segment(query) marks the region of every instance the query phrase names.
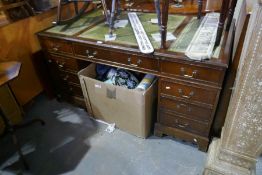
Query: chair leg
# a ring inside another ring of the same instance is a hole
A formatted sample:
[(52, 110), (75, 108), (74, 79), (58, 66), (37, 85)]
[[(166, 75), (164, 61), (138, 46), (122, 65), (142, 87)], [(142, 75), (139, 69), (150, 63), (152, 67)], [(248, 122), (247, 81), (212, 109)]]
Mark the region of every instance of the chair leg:
[(22, 163), (25, 169), (25, 170), (29, 170), (29, 166), (26, 161), (22, 152), (20, 144), (16, 135), (13, 129), (12, 131), (10, 130), (9, 132), (11, 133), (13, 142), (15, 146), (18, 153), (20, 162)]

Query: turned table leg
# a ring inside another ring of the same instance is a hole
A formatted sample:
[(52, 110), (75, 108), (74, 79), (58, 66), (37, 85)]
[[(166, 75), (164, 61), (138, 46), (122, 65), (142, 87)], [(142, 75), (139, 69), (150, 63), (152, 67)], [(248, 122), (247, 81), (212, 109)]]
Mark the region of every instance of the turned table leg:
[(169, 0), (163, 0), (162, 3), (161, 21), (161, 30), (160, 28), (161, 32), (161, 49), (165, 49), (166, 48), (166, 44), (167, 28), (168, 17), (169, 5)]
[(201, 19), (203, 6), (203, 0), (198, 0), (198, 19)]
[(218, 46), (220, 43), (224, 27), (225, 20), (226, 18), (229, 5), (229, 0), (223, 0), (221, 9), (219, 23), (218, 27), (216, 40), (215, 45), (216, 46)]
[(235, 9), (237, 2), (237, 0), (232, 0), (230, 7), (228, 16), (228, 20), (226, 30), (229, 31), (230, 27), (234, 14)]

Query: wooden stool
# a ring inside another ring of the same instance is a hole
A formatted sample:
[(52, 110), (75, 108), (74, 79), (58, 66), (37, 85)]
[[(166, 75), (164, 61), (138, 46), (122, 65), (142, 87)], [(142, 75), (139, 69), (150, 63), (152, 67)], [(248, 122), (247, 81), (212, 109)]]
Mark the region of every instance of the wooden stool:
[[(35, 119), (28, 122), (24, 124), (20, 125), (13, 125), (10, 120), (4, 113), (2, 108), (0, 104), (0, 117), (1, 117), (3, 121), (5, 126), (5, 130), (3, 136), (7, 134), (11, 134), (13, 142), (19, 155), (20, 160), (21, 162), (24, 166), (27, 171), (29, 168), (29, 167), (22, 153), (20, 144), (18, 139), (17, 138), (16, 134), (16, 130), (20, 128), (23, 128), (37, 122), (41, 123), (41, 125), (44, 125), (45, 123), (43, 120), (39, 119)], [(18, 77), (21, 65), (21, 63), (17, 62), (4, 62), (0, 63), (0, 86), (7, 85), (13, 97), (18, 105), (20, 106), (18, 101), (13, 92), (9, 84), (9, 82), (17, 77)]]

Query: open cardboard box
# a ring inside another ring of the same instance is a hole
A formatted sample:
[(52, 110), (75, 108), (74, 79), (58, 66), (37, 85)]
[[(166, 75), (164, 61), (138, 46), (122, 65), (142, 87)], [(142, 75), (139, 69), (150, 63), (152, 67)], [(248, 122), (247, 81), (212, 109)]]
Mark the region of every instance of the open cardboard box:
[(78, 73), (86, 103), (87, 109), (90, 115), (96, 119), (99, 119), (109, 123), (115, 123), (117, 127), (126, 132), (130, 133), (139, 137), (146, 138), (150, 134), (152, 126), (152, 122), (156, 115), (157, 84), (156, 79), (152, 84), (146, 91), (142, 91), (135, 89), (129, 89), (122, 87), (109, 84), (99, 81), (95, 79), (96, 75), (96, 64), (93, 63)]

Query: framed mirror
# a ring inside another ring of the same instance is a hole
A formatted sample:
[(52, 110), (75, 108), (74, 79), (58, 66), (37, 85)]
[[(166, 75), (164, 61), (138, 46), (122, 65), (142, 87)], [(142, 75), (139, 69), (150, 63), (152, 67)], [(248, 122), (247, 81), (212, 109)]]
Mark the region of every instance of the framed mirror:
[(48, 10), (57, 6), (57, 0), (0, 0), (0, 27), (10, 23), (15, 22), (19, 20), (33, 16)]

